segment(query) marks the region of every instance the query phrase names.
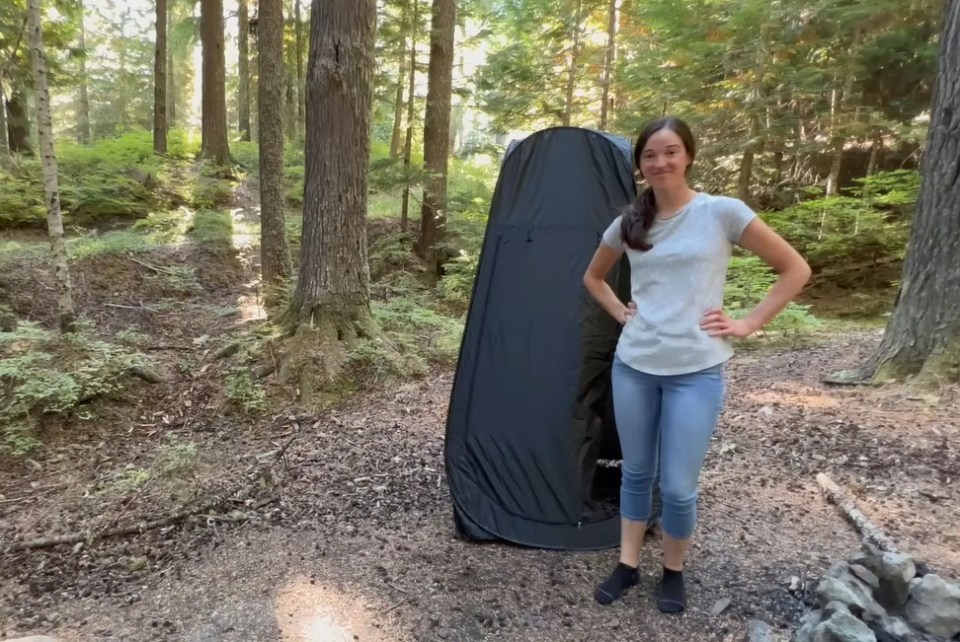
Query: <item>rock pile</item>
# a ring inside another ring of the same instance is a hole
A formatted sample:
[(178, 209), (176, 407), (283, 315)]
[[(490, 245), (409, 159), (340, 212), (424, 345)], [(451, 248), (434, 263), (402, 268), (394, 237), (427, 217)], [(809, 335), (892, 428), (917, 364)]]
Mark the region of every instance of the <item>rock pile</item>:
[(950, 583), (902, 553), (883, 552), (869, 545), (848, 560), (835, 563), (818, 585), (816, 592), (820, 608), (804, 616), (794, 638), (795, 642), (942, 642), (960, 639), (960, 585)]

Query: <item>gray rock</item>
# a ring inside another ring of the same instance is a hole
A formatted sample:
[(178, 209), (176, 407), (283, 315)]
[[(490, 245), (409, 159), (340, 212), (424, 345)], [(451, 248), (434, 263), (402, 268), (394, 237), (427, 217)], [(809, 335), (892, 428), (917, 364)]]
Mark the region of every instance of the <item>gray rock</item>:
[(747, 624), (747, 633), (746, 642), (787, 642), (789, 641), (771, 626), (762, 620), (750, 620)]
[(825, 618), (823, 611), (819, 610), (815, 610), (806, 614), (801, 618), (799, 626), (795, 634), (795, 642), (813, 642), (814, 634), (816, 629)]
[(879, 586), (877, 592), (877, 598), (880, 604), (890, 610), (898, 610), (905, 605), (909, 595), (911, 582), (916, 577), (916, 567), (914, 563), (908, 556), (898, 553), (884, 553), (879, 559), (879, 565), (872, 569), (879, 579)]
[(935, 636), (948, 639), (960, 633), (960, 586), (950, 584), (935, 574), (929, 574), (924, 576), (911, 587), (909, 599), (905, 611), (907, 620), (919, 628)]
[(856, 614), (863, 612), (868, 612), (878, 617), (886, 614), (885, 610), (873, 597), (869, 587), (852, 575), (848, 575), (844, 578), (828, 577), (818, 585), (817, 594), (821, 605), (824, 606), (832, 602), (839, 602), (847, 606), (850, 612)]
[(818, 625), (814, 631), (813, 642), (878, 642), (874, 632), (861, 621), (852, 615), (842, 610), (836, 612), (832, 617)]
[(878, 623), (877, 628), (874, 629), (877, 634), (878, 642), (883, 642), (887, 640), (895, 642), (923, 642), (923, 636), (914, 630), (901, 618), (892, 616), (884, 616)]
[(761, 620), (754, 619), (747, 622), (747, 642), (775, 642), (772, 628), (768, 623)]
[(856, 577), (875, 590), (879, 589), (880, 583), (878, 576), (865, 567), (859, 564), (851, 564), (849, 567), (851, 573)]

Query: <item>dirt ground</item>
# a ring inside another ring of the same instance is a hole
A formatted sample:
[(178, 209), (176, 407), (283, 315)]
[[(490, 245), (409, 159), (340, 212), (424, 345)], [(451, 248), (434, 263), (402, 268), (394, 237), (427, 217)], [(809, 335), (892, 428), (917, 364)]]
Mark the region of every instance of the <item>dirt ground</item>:
[[(913, 396), (903, 388), (828, 387), (819, 377), (861, 362), (880, 338), (879, 331), (853, 332), (799, 347), (744, 346), (729, 368), (729, 397), (702, 479), (699, 525), (687, 567), (690, 608), (683, 616), (662, 616), (653, 605), (659, 557), (654, 540), (643, 557), (641, 585), (609, 608), (594, 603), (591, 590), (616, 561), (616, 551), (580, 553), (533, 550), (500, 544), (475, 544), (455, 539), (443, 461), (444, 420), (453, 375), (448, 371), (394, 388), (364, 394), (324, 414), (305, 413), (292, 406), (260, 418), (226, 410), (217, 382), (225, 367), (208, 356), (218, 340), (260, 317), (250, 285), (253, 265), (188, 254), (141, 256), (149, 266), (194, 263), (204, 292), (189, 296), (165, 291), (150, 268), (130, 260), (88, 265), (77, 285), (80, 309), (115, 331), (134, 325), (148, 336), (166, 382), (137, 385), (126, 397), (98, 404), (95, 421), (48, 426), (46, 452), (31, 460), (3, 460), (0, 470), (0, 638), (46, 633), (68, 641), (306, 641), (551, 640), (639, 639), (665, 642), (740, 641), (750, 618), (766, 619), (786, 634), (813, 602), (814, 580), (834, 562), (856, 550), (859, 537), (817, 487), (816, 473), (827, 472), (900, 547), (952, 581), (960, 579), (959, 390), (945, 386), (938, 400)], [(39, 316), (50, 302), (17, 285), (43, 276), (24, 267), (0, 281), (20, 314)], [(142, 533), (12, 551), (10, 543), (148, 524)]]

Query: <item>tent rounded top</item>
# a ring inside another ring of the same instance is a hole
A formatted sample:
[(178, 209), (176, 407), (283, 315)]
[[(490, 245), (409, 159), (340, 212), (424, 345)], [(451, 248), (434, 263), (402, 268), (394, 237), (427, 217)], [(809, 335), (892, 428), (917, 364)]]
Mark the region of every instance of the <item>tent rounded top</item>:
[(633, 164), (632, 145), (629, 140), (622, 136), (613, 133), (591, 128), (560, 125), (538, 130), (523, 138), (510, 140), (500, 165), (506, 162), (508, 157), (520, 146), (527, 142), (541, 137), (548, 136), (556, 132), (580, 132), (605, 139), (616, 147)]

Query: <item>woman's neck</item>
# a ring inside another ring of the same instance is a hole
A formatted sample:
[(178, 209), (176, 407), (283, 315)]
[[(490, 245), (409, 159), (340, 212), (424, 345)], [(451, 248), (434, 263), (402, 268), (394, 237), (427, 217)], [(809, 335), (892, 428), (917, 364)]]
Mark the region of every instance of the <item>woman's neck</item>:
[(698, 193), (684, 184), (682, 187), (663, 190), (655, 190), (655, 198), (657, 213), (659, 216), (668, 217), (676, 212), (692, 200)]

